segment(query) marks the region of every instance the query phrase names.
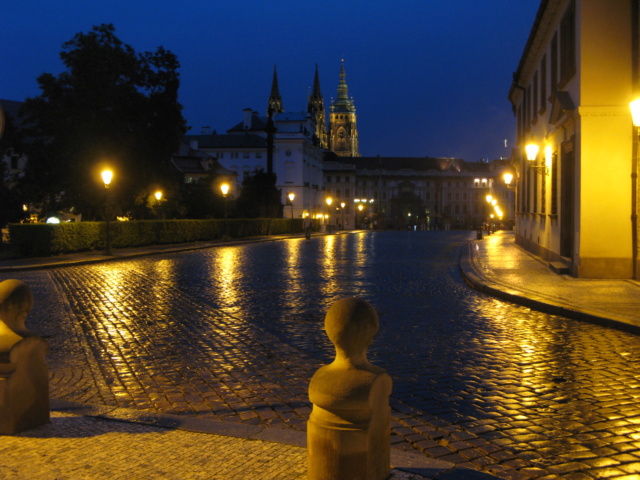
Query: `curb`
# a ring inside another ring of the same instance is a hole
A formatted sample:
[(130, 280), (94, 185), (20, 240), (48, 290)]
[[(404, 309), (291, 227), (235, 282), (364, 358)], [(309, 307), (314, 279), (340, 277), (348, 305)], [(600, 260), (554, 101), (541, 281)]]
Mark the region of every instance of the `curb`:
[(599, 313), (572, 305), (560, 303), (555, 300), (533, 292), (526, 293), (513, 287), (487, 278), (480, 274), (475, 266), (473, 246), (478, 240), (474, 240), (469, 243), (469, 250), (468, 255), (461, 254), (460, 267), (465, 282), (472, 288), (502, 299), (545, 313), (562, 316), (624, 331), (635, 334), (640, 334), (640, 326), (630, 323), (627, 319), (613, 315), (605, 316)]

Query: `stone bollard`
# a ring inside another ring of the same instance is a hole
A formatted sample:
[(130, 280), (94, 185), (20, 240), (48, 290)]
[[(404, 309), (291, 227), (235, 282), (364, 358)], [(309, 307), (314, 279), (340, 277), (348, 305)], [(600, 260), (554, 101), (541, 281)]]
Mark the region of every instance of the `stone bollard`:
[(331, 364), (321, 367), (310, 380), (309, 397), (313, 405), (307, 426), (308, 480), (384, 480), (390, 475), (390, 409), (388, 401), (392, 387), (392, 381), (384, 369), (374, 366), (367, 360), (366, 351), (378, 329), (378, 317), (373, 307), (365, 301), (353, 297), (337, 301), (329, 310), (325, 319), (325, 329), (336, 350), (336, 357)]
[(46, 341), (27, 330), (25, 324), (26, 317), (33, 305), (33, 298), (30, 288), (19, 280), (7, 280), (0, 283), (0, 435), (13, 434), (48, 423), (50, 419), (49, 412), (48, 369), (45, 358), (48, 348)]

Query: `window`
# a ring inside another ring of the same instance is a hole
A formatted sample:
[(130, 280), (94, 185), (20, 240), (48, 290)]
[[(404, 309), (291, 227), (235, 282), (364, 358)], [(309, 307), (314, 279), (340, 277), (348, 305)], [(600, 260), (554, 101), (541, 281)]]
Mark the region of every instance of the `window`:
[(545, 54), (541, 59), (540, 74), (540, 114), (544, 113), (546, 109), (547, 97), (547, 58)]
[(473, 184), (474, 187), (479, 187), (480, 185), (480, 180), (479, 178), (475, 178)]
[(350, 189), (346, 188), (348, 189), (345, 189), (345, 198), (349, 198), (350, 196)]
[(557, 89), (558, 81), (558, 36), (557, 31), (552, 38), (551, 47), (550, 80), (550, 86), (552, 92)]
[(558, 188), (557, 184), (558, 172), (558, 164), (557, 153), (552, 153), (551, 172), (551, 176), (550, 180), (551, 184), (551, 214), (556, 216), (557, 212)]
[(348, 183), (350, 182), (350, 177), (348, 176), (345, 177), (345, 182)]
[(560, 81), (563, 85), (575, 74), (576, 68), (575, 22), (575, 3), (572, 2), (569, 6), (562, 19), (560, 25)]
[(332, 179), (332, 177), (331, 176), (327, 176), (326, 179), (327, 183), (331, 183)]
[(259, 159), (262, 158), (262, 153), (260, 152), (256, 152), (255, 157), (255, 158)]
[(342, 177), (338, 176), (336, 178), (336, 183), (340, 183), (341, 182), (341, 178)]
[(250, 157), (250, 156), (249, 152), (243, 152), (243, 158), (245, 159), (249, 159)]
[(538, 107), (539, 102), (538, 97), (539, 81), (538, 72), (536, 71), (534, 75), (533, 82), (533, 87), (532, 96), (533, 94), (532, 104), (533, 108), (531, 109), (532, 121), (534, 123), (537, 121)]

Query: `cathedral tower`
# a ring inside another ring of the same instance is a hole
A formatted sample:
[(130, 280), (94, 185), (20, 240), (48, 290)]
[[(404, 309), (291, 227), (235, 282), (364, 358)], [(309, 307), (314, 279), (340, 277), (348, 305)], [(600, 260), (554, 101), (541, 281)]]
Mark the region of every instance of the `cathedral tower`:
[(316, 63), (315, 75), (314, 79), (313, 90), (309, 97), (308, 102), (307, 112), (313, 116), (316, 122), (316, 136), (319, 142), (319, 146), (323, 149), (328, 149), (328, 138), (326, 126), (326, 120), (323, 96), (321, 94), (318, 70), (317, 64)]
[(277, 75), (276, 67), (274, 64), (274, 68), (272, 84), (271, 93), (268, 100), (267, 115), (270, 117), (278, 113), (283, 113), (284, 111), (282, 103), (282, 99), (279, 91)]
[(349, 98), (343, 59), (341, 67), (337, 98), (331, 105), (330, 110), (329, 141), (329, 149), (340, 156), (348, 156), (359, 157), (358, 136), (356, 122), (356, 110), (353, 101)]

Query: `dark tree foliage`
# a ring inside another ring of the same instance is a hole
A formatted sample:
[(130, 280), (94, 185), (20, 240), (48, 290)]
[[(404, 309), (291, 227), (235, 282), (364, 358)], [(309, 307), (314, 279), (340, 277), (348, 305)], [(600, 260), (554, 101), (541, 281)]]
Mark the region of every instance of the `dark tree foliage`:
[(46, 73), (37, 78), (42, 94), (26, 101), (23, 112), (30, 139), (26, 184), (30, 186), (30, 199), (52, 208), (73, 208), (92, 219), (100, 215), (104, 194), (99, 172), (106, 164), (114, 170), (114, 179), (110, 192), (114, 206), (123, 212), (141, 215), (147, 207), (145, 199), (155, 188), (177, 188), (179, 180), (169, 161), (186, 130), (181, 106), (177, 100), (179, 84), (179, 63), (175, 55), (161, 47), (154, 52), (136, 53), (131, 46), (124, 44), (116, 37), (113, 25), (103, 24), (86, 33), (79, 33), (62, 46), (61, 59), (67, 70), (57, 76)]
[(243, 181), (242, 191), (235, 203), (236, 215), (241, 218), (281, 218), (283, 214), (283, 205), (281, 201), (281, 190), (276, 188), (276, 175), (267, 173), (259, 169), (246, 177)]
[[(181, 196), (185, 211), (185, 217), (195, 219), (220, 218), (224, 217), (225, 205), (225, 200), (219, 189), (220, 179), (213, 173), (206, 178), (193, 183), (184, 183), (181, 188)], [(230, 217), (233, 215), (233, 199), (227, 198), (227, 212)]]
[(20, 221), (25, 217), (25, 213), (22, 208), (22, 194), (19, 179), (16, 175), (11, 173), (9, 167), (14, 159), (19, 159), (22, 155), (20, 152), (24, 151), (24, 140), (19, 129), (18, 130), (16, 120), (9, 114), (5, 112), (4, 119), (4, 130), (0, 134), (0, 159), (4, 158), (8, 160), (7, 162), (0, 161), (0, 228), (10, 223)]

